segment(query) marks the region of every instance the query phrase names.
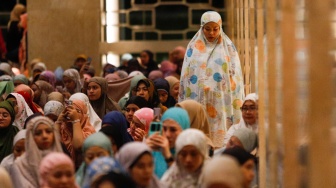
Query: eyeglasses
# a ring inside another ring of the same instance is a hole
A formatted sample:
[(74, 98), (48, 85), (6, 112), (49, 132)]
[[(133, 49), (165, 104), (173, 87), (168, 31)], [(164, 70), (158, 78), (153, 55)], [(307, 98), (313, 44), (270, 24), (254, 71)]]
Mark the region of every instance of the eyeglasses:
[(5, 119), (9, 117), (10, 116), (9, 113), (3, 112), (4, 113), (0, 113), (1, 117)]
[(242, 112), (253, 111), (257, 110), (258, 108), (255, 106), (244, 106), (242, 107), (241, 108)]

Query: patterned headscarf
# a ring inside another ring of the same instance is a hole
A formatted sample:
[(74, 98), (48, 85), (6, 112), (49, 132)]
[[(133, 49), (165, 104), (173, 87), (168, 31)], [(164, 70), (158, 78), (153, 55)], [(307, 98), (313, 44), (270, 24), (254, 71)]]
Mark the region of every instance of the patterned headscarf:
[(56, 115), (58, 117), (64, 109), (65, 108), (63, 104), (58, 101), (50, 101), (46, 103), (44, 107), (44, 115), (46, 116), (50, 114)]
[[(241, 66), (237, 50), (232, 42), (222, 30), (222, 20), (220, 15), (214, 11), (208, 11), (203, 14), (201, 18), (201, 27), (199, 30), (191, 40), (188, 45), (182, 68), (180, 81), (179, 102), (188, 99), (192, 99), (198, 101), (205, 107), (213, 136), (213, 142), (216, 147), (221, 147), (224, 139), (224, 136), (227, 131), (226, 120), (228, 119), (232, 119), (233, 123), (238, 123), (241, 118), (241, 113), (240, 109), (244, 96), (244, 86)], [(203, 31), (205, 25), (210, 22), (218, 25), (220, 31), (216, 39), (211, 42), (208, 41)]]
[(107, 174), (112, 171), (120, 172), (124, 172), (124, 170), (120, 164), (114, 159), (110, 157), (102, 157), (95, 159), (89, 166), (86, 171), (84, 181), (82, 188), (90, 188), (92, 181), (101, 175), (103, 175)]
[(13, 97), (16, 99), (17, 107), (18, 107), (18, 111), (15, 117), (14, 123), (15, 127), (16, 125), (20, 130), (24, 128), (24, 125), (27, 118), (33, 114), (33, 113), (29, 106), (26, 102), (24, 98), (21, 94), (15, 93), (10, 93), (7, 98), (7, 99)]

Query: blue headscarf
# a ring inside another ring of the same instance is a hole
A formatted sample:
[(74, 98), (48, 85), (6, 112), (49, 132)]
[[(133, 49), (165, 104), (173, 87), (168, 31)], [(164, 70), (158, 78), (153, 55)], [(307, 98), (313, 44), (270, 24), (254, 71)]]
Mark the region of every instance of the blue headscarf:
[[(161, 119), (161, 123), (162, 122), (169, 119), (176, 121), (181, 127), (184, 130), (190, 128), (190, 123), (189, 116), (186, 110), (183, 109), (178, 107), (171, 107), (173, 108), (169, 108), (163, 115)], [(155, 160), (155, 173), (158, 178), (161, 178), (163, 175), (167, 170), (167, 164), (161, 152), (159, 151), (153, 151), (153, 156)], [(170, 152), (174, 155), (175, 155), (175, 148), (170, 148)]]
[(161, 122), (166, 121), (164, 120), (170, 119), (176, 121), (181, 127), (184, 130), (188, 128), (190, 128), (190, 121), (189, 116), (187, 112), (187, 111), (179, 107), (171, 107), (173, 108), (169, 108), (163, 115), (161, 119)]
[(127, 121), (123, 114), (121, 112), (117, 111), (111, 111), (104, 116), (102, 120), (102, 125), (107, 124), (109, 125), (102, 127), (100, 131), (104, 133), (105, 135), (110, 136), (112, 137), (115, 142), (117, 146), (118, 150), (126, 143), (132, 141), (131, 137), (127, 131)]
[(125, 171), (122, 167), (116, 160), (110, 157), (101, 157), (96, 159), (87, 167), (83, 185), (82, 188), (90, 188), (93, 179), (94, 179), (100, 175), (106, 174), (112, 171), (114, 172), (127, 174), (126, 173)]

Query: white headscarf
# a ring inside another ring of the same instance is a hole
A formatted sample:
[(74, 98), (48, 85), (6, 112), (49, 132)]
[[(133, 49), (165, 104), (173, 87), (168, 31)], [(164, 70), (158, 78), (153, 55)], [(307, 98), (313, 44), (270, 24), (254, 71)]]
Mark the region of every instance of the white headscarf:
[[(247, 128), (252, 130), (256, 133), (258, 133), (258, 123), (256, 122), (255, 124), (251, 125), (247, 124), (244, 120), (245, 119), (241, 118), (239, 123), (232, 125), (227, 132), (224, 138), (223, 146), (225, 147), (227, 143), (235, 131), (241, 128)], [(244, 105), (246, 101), (253, 101), (256, 105), (258, 100), (258, 95), (255, 93), (251, 93), (247, 95), (244, 100), (242, 106)]]
[[(200, 181), (199, 183), (199, 179), (202, 169), (202, 167), (195, 172), (191, 173), (187, 172), (180, 164), (178, 160), (166, 171), (161, 180), (167, 185), (171, 187), (199, 187)], [(205, 161), (208, 157), (208, 148), (207, 141), (206, 137), (203, 132), (197, 129), (190, 128), (183, 131), (178, 137), (175, 143), (176, 153), (175, 152), (176, 157), (174, 158), (178, 159), (177, 155), (178, 155), (181, 150), (186, 146), (191, 145), (196, 147), (198, 151), (202, 154), (204, 160), (202, 166), (204, 165)]]
[(89, 101), (89, 99), (86, 94), (80, 93), (76, 93), (70, 96), (69, 100), (75, 100), (75, 99), (79, 100), (84, 101), (85, 105), (86, 104), (88, 111), (87, 115), (90, 117), (90, 124), (93, 125), (97, 133), (101, 128), (102, 120), (100, 118), (94, 110)]
[(15, 126), (19, 128), (19, 130), (23, 129), (24, 127), (25, 122), (27, 118), (33, 114), (33, 113), (29, 106), (26, 102), (24, 98), (21, 94), (15, 93), (10, 93), (7, 98), (11, 96), (11, 95), (15, 97), (16, 101), (17, 101), (18, 111), (15, 117), (14, 124)]

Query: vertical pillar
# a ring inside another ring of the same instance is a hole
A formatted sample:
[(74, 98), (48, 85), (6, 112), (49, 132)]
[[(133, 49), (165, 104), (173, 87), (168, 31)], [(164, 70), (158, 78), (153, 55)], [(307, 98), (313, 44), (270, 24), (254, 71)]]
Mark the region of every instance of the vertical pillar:
[(101, 68), (99, 51), (101, 19), (100, 8), (100, 0), (92, 0), (88, 1), (76, 0), (67, 1), (59, 0), (34, 0), (32, 1), (27, 1), (28, 17), (28, 56), (29, 60), (39, 57), (46, 63), (48, 69), (53, 70), (58, 66), (62, 66), (64, 69), (68, 68), (73, 64), (74, 60), (78, 54), (85, 54), (88, 56), (92, 57), (92, 65), (98, 70)]
[(282, 113), (283, 121), (282, 125), (284, 134), (283, 135), (284, 151), (283, 170), (283, 187), (299, 187), (299, 172), (298, 149), (298, 110), (297, 105), (292, 104), (298, 104), (298, 89), (297, 74), (298, 74), (296, 58), (297, 46), (297, 39), (295, 38), (296, 20), (295, 22), (296, 14), (296, 2), (292, 0), (283, 0), (281, 8), (283, 17), (282, 16), (281, 25), (282, 61), (282, 79), (285, 84), (282, 88), (283, 98), (283, 107)]
[(307, 124), (310, 143), (308, 153), (308, 183), (309, 187), (335, 187), (333, 170), (334, 168), (334, 164), (332, 164), (332, 147), (331, 143), (330, 130), (332, 123), (332, 89), (335, 83), (332, 83), (331, 75), (332, 71), (332, 62), (330, 54), (329, 56), (331, 37), (331, 24), (329, 19), (331, 15), (331, 0), (318, 1), (312, 0), (307, 0), (308, 25), (308, 35), (309, 39), (308, 50), (308, 96), (308, 119)]

